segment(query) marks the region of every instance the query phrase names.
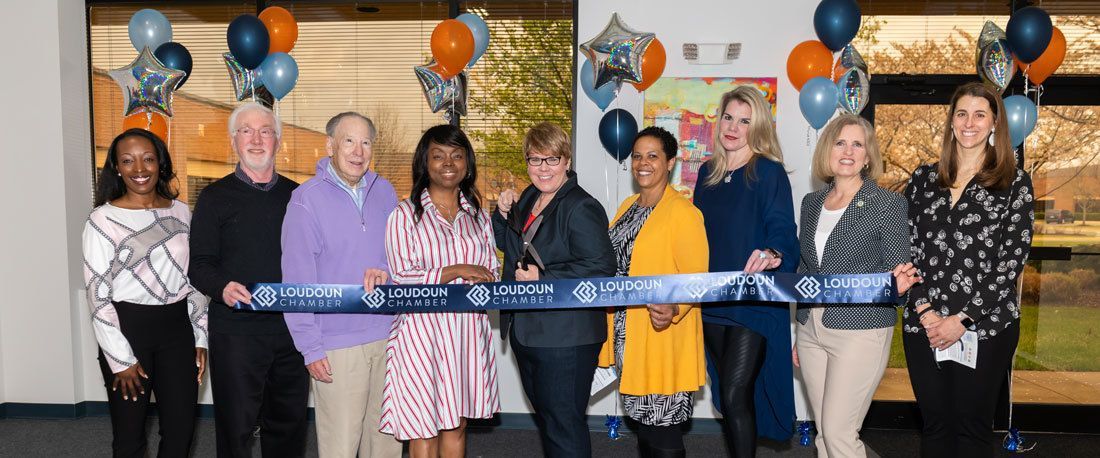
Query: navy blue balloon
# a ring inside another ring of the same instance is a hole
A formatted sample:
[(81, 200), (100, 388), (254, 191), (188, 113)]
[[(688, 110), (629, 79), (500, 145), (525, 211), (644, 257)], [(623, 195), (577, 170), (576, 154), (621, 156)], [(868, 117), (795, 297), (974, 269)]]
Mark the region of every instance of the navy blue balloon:
[(158, 46), (154, 52), (154, 56), (166, 67), (186, 72), (186, 74), (176, 87), (177, 89), (183, 86), (190, 76), (193, 66), (192, 56), (184, 46), (175, 42), (168, 42)]
[(599, 124), (599, 138), (603, 146), (612, 157), (621, 162), (630, 156), (635, 138), (638, 132), (637, 122), (631, 113), (622, 109), (613, 109), (605, 114)]
[(1039, 58), (1046, 49), (1052, 37), (1053, 27), (1051, 19), (1048, 13), (1040, 8), (1032, 6), (1019, 10), (1010, 17), (1006, 29), (1007, 40), (1012, 51), (1021, 62), (1030, 63)]
[(252, 70), (260, 66), (268, 54), (270, 45), (270, 37), (264, 24), (256, 15), (240, 15), (230, 23), (227, 30), (227, 41), (230, 52), (239, 63), (247, 69)]
[(831, 51), (838, 51), (844, 48), (856, 35), (859, 29), (861, 21), (861, 11), (855, 0), (823, 0), (816, 8), (814, 16), (814, 27), (819, 40), (825, 44)]

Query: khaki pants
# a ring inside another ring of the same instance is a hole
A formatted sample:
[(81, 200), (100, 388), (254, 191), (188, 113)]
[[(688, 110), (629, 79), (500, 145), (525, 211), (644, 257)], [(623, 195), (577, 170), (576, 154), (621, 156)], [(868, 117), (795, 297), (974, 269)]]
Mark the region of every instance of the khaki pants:
[(818, 307), (811, 310), (811, 316), (805, 325), (798, 325), (796, 344), (804, 383), (818, 431), (815, 443), (819, 458), (832, 457), (846, 458), (867, 456), (865, 447), (859, 436), (860, 429), (889, 358), (893, 328), (858, 330), (829, 329), (822, 324), (821, 318), (824, 308)]
[(332, 372), (333, 383), (314, 382), (316, 425), (320, 458), (347, 458), (364, 457), (385, 458), (392, 457), (399, 458), (402, 454), (402, 444), (392, 436), (379, 432), (379, 427), (386, 367), (385, 360), (386, 339), (352, 347), (325, 352)]

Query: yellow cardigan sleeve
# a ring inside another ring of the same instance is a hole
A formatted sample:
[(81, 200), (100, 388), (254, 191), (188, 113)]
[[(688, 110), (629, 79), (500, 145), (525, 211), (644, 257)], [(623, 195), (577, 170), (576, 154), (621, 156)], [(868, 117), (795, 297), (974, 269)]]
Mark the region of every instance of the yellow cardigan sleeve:
[[(697, 273), (709, 271), (709, 247), (703, 222), (703, 216), (694, 206), (689, 204), (674, 220), (677, 227), (675, 231), (678, 240), (677, 249), (673, 250), (672, 257), (675, 265), (676, 273)], [(696, 304), (679, 304), (679, 314), (673, 319), (673, 323), (679, 323)]]

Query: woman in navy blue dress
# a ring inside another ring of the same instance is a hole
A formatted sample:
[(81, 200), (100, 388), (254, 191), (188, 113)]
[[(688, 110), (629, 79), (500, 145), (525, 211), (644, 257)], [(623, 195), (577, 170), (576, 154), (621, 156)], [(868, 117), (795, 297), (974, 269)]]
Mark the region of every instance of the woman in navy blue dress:
[[(794, 272), (798, 264), (799, 252), (791, 189), (775, 130), (770, 105), (755, 87), (741, 86), (723, 95), (719, 107), (712, 158), (701, 166), (693, 200), (703, 214), (710, 250), (710, 272), (743, 270), (748, 273), (766, 271)], [(713, 304), (703, 308), (704, 334), (713, 397), (724, 418), (723, 429), (730, 454), (735, 457), (754, 457), (757, 435), (785, 442), (792, 434), (794, 415), (789, 307), (784, 304), (738, 302)]]

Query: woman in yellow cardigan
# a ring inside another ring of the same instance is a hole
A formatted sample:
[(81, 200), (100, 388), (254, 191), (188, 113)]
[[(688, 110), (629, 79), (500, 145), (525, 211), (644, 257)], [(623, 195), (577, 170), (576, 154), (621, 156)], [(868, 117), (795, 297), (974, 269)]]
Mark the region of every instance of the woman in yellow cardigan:
[[(624, 409), (630, 418), (638, 422), (639, 449), (642, 457), (685, 457), (681, 424), (691, 418), (694, 392), (705, 384), (705, 365), (701, 315), (697, 304), (651, 304), (645, 307), (633, 307), (611, 312), (609, 336), (600, 357), (600, 366), (616, 366), (620, 375), (620, 388)], [(658, 127), (650, 127), (639, 133), (635, 139), (632, 155), (632, 173), (642, 192), (623, 201), (609, 230), (617, 261), (617, 276), (642, 276), (707, 272), (709, 252), (701, 212), (668, 185), (668, 176), (674, 165), (677, 152), (677, 141), (669, 132)]]

